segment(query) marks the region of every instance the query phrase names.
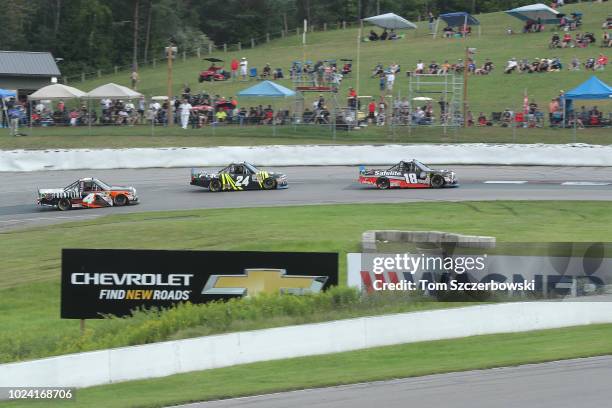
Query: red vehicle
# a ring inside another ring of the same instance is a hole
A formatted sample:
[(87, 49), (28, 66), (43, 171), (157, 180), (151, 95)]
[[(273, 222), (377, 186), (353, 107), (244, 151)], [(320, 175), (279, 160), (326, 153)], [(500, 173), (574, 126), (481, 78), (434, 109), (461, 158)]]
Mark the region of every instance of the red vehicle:
[(458, 186), (458, 180), (454, 171), (432, 169), (420, 162), (414, 159), (410, 161), (402, 161), (388, 169), (367, 169), (364, 167), (360, 167), (359, 183), (369, 185), (373, 185), (380, 189), (401, 188), (431, 188), (454, 187)]
[[(230, 73), (224, 69), (223, 60), (216, 58), (204, 58), (204, 60), (211, 62), (211, 66), (207, 70), (200, 72), (198, 80), (200, 83), (204, 81), (224, 81), (230, 78)], [(215, 65), (221, 62), (220, 66)]]

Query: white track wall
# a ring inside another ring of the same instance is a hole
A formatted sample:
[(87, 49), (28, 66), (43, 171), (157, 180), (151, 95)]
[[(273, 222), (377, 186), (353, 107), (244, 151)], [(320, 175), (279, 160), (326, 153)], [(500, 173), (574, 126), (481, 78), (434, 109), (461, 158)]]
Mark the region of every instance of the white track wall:
[(286, 145), (264, 146), (223, 146), (207, 148), (143, 148), (121, 149), (69, 149), (0, 151), (0, 171), (32, 171), (86, 169), (145, 168), (223, 166), (235, 161), (246, 161), (263, 166), (330, 165), (383, 165), (416, 158), (425, 163), (435, 165), (450, 164), (511, 165), (588, 166), (612, 166), (612, 146), (576, 144), (557, 145), (553, 144), (465, 144), (340, 145)]
[(51, 387), (66, 386), (83, 387), (132, 380), (166, 376), (179, 373), (223, 367), (253, 362), (332, 353), (388, 345), (498, 333), (516, 332), (599, 323), (612, 323), (612, 302), (526, 302), (478, 306), (362, 318), (227, 334), (60, 356), (38, 360), (0, 365), (0, 387), (47, 386)]

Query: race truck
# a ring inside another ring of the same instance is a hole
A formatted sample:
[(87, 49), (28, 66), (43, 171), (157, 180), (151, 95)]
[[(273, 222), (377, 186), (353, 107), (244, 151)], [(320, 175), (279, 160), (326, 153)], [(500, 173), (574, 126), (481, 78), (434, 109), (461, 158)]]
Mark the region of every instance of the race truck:
[(221, 170), (213, 173), (209, 173), (192, 169), (190, 184), (205, 188), (212, 192), (250, 190), (262, 190), (283, 189), (288, 187), (287, 178), (284, 174), (270, 172), (262, 170), (247, 162), (232, 163)]
[(56, 208), (59, 210), (64, 211), (74, 208), (96, 208), (116, 206), (122, 206), (139, 203), (135, 187), (126, 187), (112, 186), (105, 183), (98, 179), (92, 178), (82, 178), (63, 188), (45, 189), (38, 189), (37, 198), (38, 205)]
[(395, 165), (387, 169), (366, 169), (364, 166), (360, 167), (359, 183), (364, 184), (373, 185), (380, 189), (399, 188), (431, 188), (454, 187), (458, 186), (458, 181), (454, 172), (449, 170), (442, 170), (432, 169), (420, 162), (414, 159), (410, 161), (401, 161)]

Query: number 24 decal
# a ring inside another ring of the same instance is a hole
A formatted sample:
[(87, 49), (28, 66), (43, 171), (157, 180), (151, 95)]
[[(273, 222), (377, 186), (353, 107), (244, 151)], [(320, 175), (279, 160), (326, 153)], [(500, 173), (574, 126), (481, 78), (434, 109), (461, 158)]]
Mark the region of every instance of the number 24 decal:
[(237, 176), (236, 179), (236, 185), (247, 186), (249, 183), (249, 176), (243, 177), (245, 176)]
[(418, 182), (417, 178), (415, 173), (406, 173), (405, 175), (405, 179), (407, 183), (413, 184), (417, 184)]

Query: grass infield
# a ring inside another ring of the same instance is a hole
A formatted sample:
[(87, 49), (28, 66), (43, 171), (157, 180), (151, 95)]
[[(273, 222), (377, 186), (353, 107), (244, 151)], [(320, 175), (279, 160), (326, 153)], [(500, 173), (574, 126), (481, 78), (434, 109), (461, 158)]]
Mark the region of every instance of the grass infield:
[(37, 406), (44, 407), (102, 407), (107, 408), (160, 407), (183, 403), (268, 393), (283, 391), (398, 378), (506, 366), (609, 354), (612, 354), (612, 324), (607, 324), (508, 334), (491, 335), (390, 346), (333, 354), (256, 363), (225, 368), (180, 374), (157, 379), (135, 381), (76, 390), (75, 400), (66, 402), (12, 403), (0, 404), (11, 408)]
[[(0, 257), (3, 261), (0, 275), (0, 362), (37, 358), (79, 350), (68, 345), (77, 343), (80, 335), (78, 321), (59, 319), (60, 275), (60, 248), (123, 248), (217, 250), (314, 251), (336, 251), (340, 253), (340, 282), (346, 282), (345, 257), (346, 252), (358, 252), (361, 232), (371, 229), (438, 230), (468, 234), (496, 236), (498, 240), (512, 242), (611, 241), (612, 214), (606, 202), (546, 202), (494, 201), (487, 202), (328, 205), (263, 208), (221, 209), (115, 215), (84, 222), (72, 222), (28, 230), (17, 230), (0, 234)], [(268, 320), (264, 319), (235, 329), (250, 329), (298, 323), (290, 319)], [(104, 331), (112, 322), (93, 319), (86, 324), (90, 328)], [(207, 334), (195, 328), (172, 336), (184, 337)], [(113, 345), (135, 344), (118, 339)], [(346, 314), (329, 318), (351, 317)], [(227, 238), (241, 236), (241, 241)]]

